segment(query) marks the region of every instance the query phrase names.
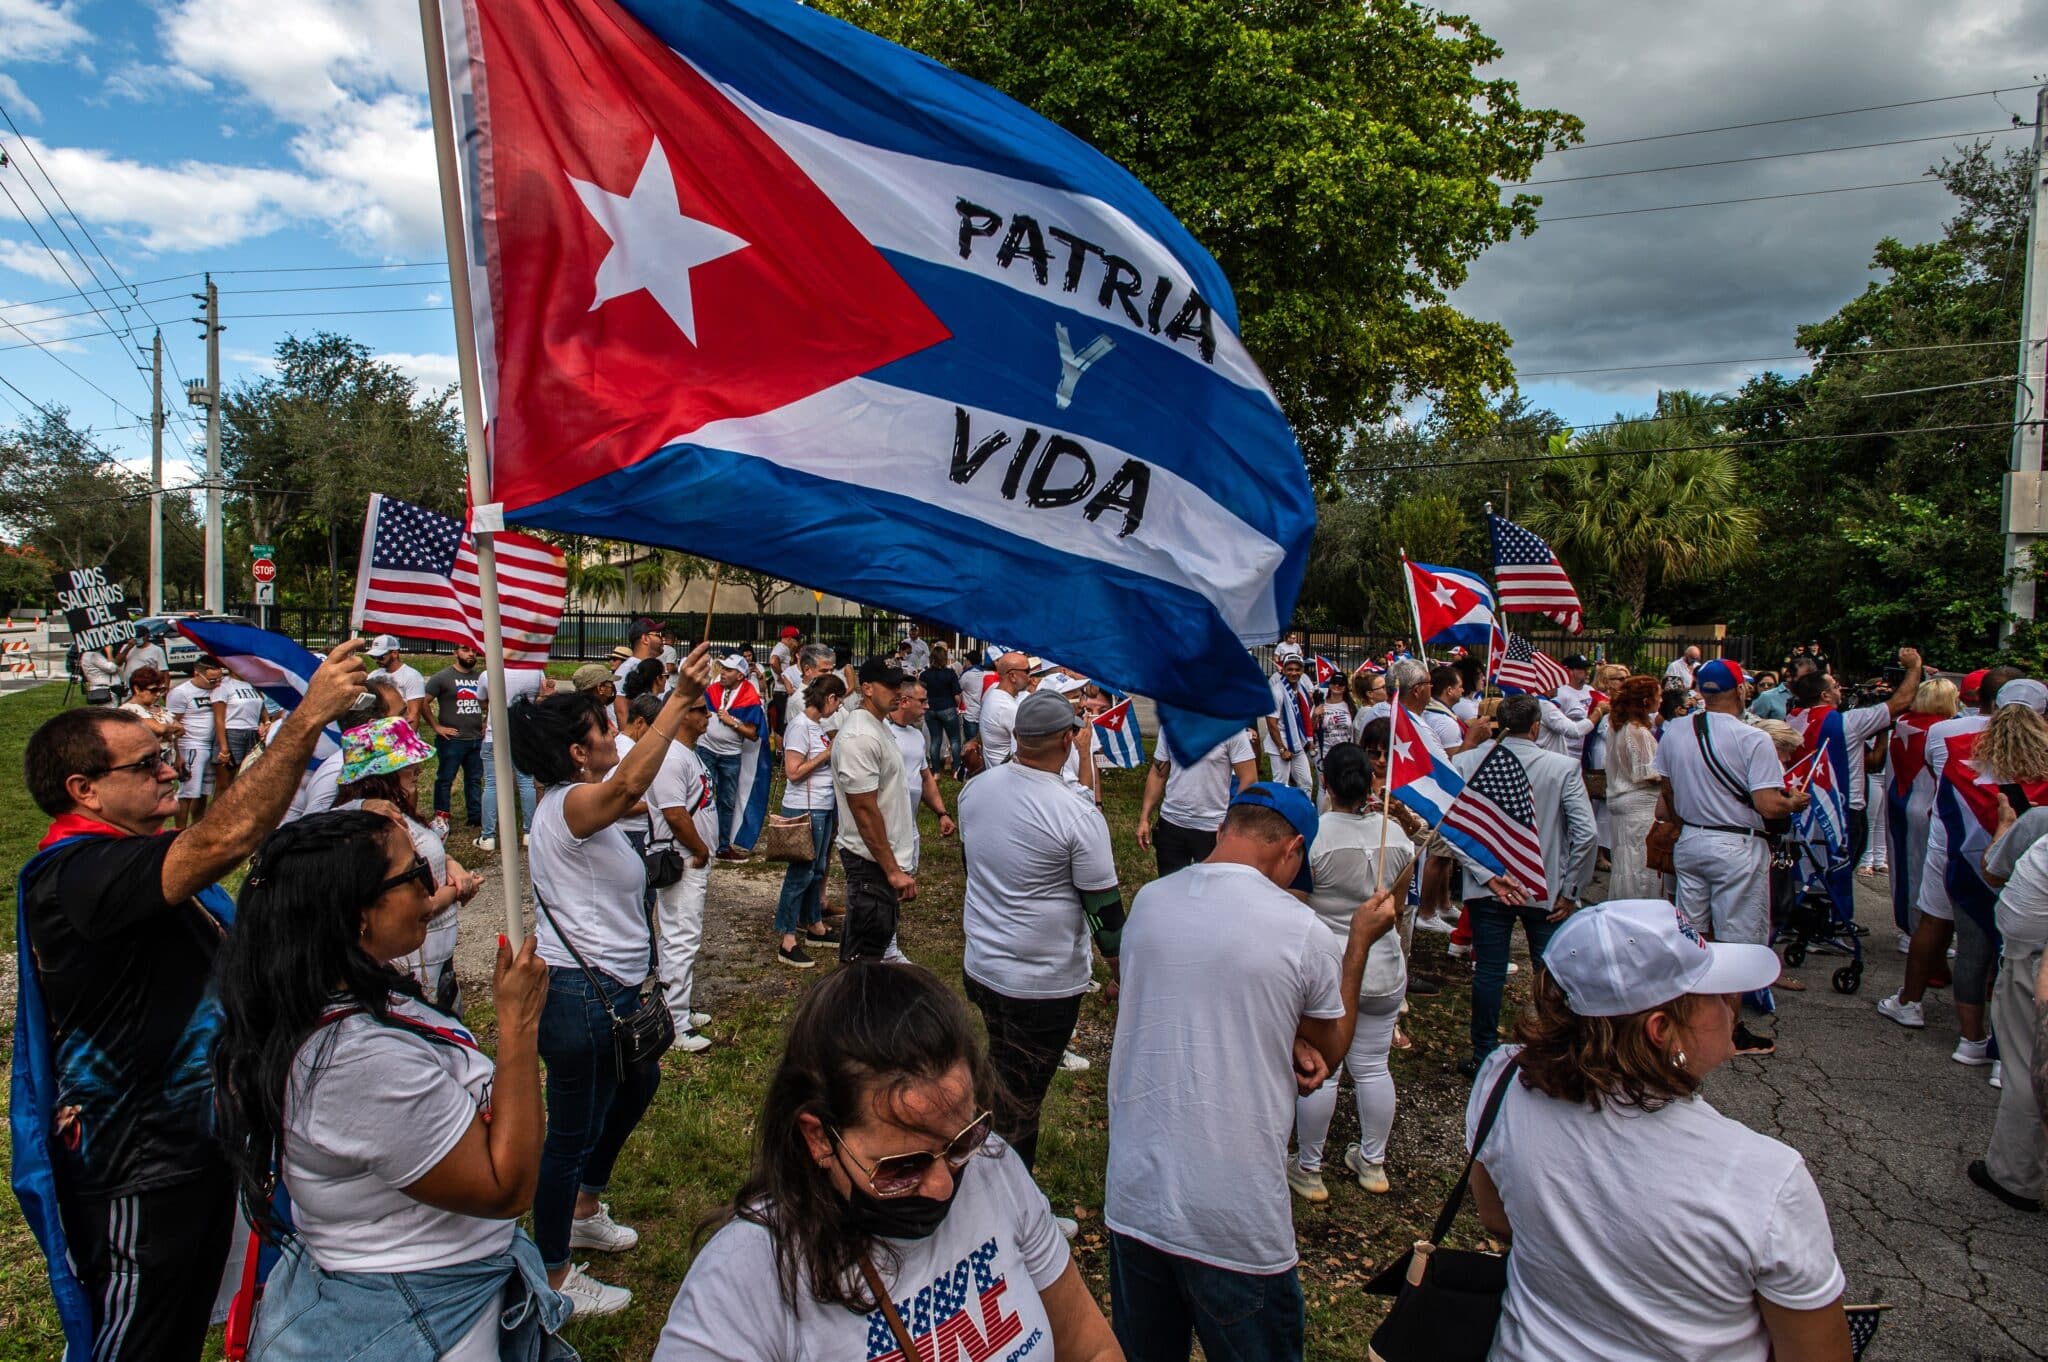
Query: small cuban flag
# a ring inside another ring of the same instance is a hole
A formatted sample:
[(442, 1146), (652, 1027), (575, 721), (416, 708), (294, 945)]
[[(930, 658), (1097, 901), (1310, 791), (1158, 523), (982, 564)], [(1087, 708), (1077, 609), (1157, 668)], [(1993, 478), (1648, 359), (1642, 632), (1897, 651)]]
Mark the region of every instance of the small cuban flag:
[(1117, 768), (1134, 768), (1142, 765), (1146, 759), (1141, 725), (1130, 698), (1125, 697), (1093, 722), (1101, 765)]
[[(209, 619), (177, 620), (177, 630), (203, 652), (217, 658), (233, 675), (256, 689), (271, 703), (288, 712), (296, 708), (322, 659), (289, 638), (244, 622)], [(331, 723), (322, 731), (308, 765), (313, 767), (340, 750), (341, 730)]]
[(1469, 857), (1497, 875), (1506, 873), (1505, 863), (1483, 843), (1464, 830), (1443, 820), (1466, 787), (1463, 778), (1430, 750), (1408, 709), (1398, 704), (1391, 707), (1389, 774), (1392, 798), (1400, 801)]
[(1317, 654), (1314, 658), (1314, 683), (1319, 688), (1327, 687), (1340, 674), (1340, 670), (1330, 659)]

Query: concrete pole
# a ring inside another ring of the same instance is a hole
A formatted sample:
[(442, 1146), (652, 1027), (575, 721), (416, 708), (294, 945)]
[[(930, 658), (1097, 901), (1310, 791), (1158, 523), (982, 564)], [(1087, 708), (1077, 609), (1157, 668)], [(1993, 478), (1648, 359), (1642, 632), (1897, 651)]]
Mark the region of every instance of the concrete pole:
[(218, 291), (209, 274), (206, 279), (205, 314), (207, 354), (207, 388), (204, 607), (207, 612), (217, 614), (225, 610), (223, 522), (223, 491), (220, 466), (220, 377)]
[(152, 377), (153, 401), (151, 422), (152, 442), (151, 506), (149, 540), (149, 561), (147, 595), (148, 613), (154, 617), (163, 612), (163, 435), (165, 420), (162, 377), (163, 369), (161, 330), (154, 336), (152, 352)]
[[(2038, 569), (2034, 561), (2040, 483), (2043, 467), (2043, 419), (2048, 416), (2048, 339), (2048, 231), (2044, 231), (2044, 218), (2048, 218), (2048, 85), (2038, 92), (2034, 142), (2033, 193), (2025, 258), (2018, 377), (2015, 394), (2010, 469), (2004, 488), (2006, 607), (2012, 618), (2029, 621), (2035, 620)], [(2001, 625), (2001, 637), (2010, 636), (2011, 622)]]

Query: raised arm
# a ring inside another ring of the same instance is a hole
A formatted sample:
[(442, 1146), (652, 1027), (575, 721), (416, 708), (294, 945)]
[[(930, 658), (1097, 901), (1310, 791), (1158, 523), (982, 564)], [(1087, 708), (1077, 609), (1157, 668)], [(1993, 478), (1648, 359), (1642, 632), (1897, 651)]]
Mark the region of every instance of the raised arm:
[(684, 710), (702, 701), (705, 683), (705, 659), (709, 650), (707, 644), (699, 644), (679, 666), (674, 688), (647, 733), (606, 780), (574, 785), (563, 798), (563, 818), (573, 836), (583, 839), (619, 820), (640, 802), (658, 772), (662, 760), (681, 725)]

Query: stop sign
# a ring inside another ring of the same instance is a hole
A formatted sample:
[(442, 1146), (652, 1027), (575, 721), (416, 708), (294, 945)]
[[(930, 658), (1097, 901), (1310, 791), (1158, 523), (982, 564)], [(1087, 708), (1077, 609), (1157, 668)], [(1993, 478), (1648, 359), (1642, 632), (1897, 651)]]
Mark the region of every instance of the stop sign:
[(268, 583), (273, 581), (277, 574), (275, 562), (269, 558), (260, 558), (255, 560), (252, 566), (252, 574), (255, 580), (260, 583)]

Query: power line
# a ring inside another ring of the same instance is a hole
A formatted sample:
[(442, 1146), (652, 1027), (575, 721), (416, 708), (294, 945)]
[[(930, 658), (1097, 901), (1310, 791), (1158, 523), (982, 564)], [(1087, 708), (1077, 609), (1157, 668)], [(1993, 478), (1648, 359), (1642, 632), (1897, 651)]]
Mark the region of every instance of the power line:
[[(36, 300), (0, 305), (1, 312), (43, 305), (50, 303), (68, 301), (76, 296), (76, 289), (74, 292)], [(138, 289), (158, 284), (174, 282), (183, 279), (200, 277), (202, 271), (189, 271), (181, 274), (139, 281), (129, 287)]]
[(432, 268), (447, 269), (447, 260), (404, 262), (374, 264), (311, 266), (245, 267), (211, 271), (216, 275), (266, 274), (273, 273), (366, 271)]
[(1710, 451), (1736, 452), (1789, 445), (1970, 431), (2009, 430), (2025, 422), (2004, 421), (1834, 434), (1823, 434), (1765, 440), (1739, 441), (1661, 447), (1638, 450), (1619, 450), (1433, 461), (1393, 465), (1352, 465), (1344, 472), (1366, 474), (1565, 461), (1574, 459), (1650, 457), (1663, 454)]
[(2018, 338), (2000, 340), (1852, 349), (1829, 352), (1818, 357), (1806, 354), (1678, 361), (1540, 371), (1517, 371), (1517, 379), (1686, 367), (1703, 367), (1801, 361), (1817, 363), (1836, 358), (1969, 348), (2003, 347), (2018, 344)]
[(2009, 127), (1896, 139), (1841, 146), (1758, 154), (1704, 161), (1545, 179), (1504, 186), (1515, 189), (1608, 179), (1844, 152), (1974, 137), (2032, 133), (2031, 127)]
[(448, 282), (444, 279), (421, 279), (368, 283), (301, 286), (285, 286), (223, 290), (233, 296), (263, 294), (364, 290), (373, 289), (417, 288)]
[(1777, 200), (1824, 196), (1906, 186), (1942, 186), (1942, 181), (1928, 176), (1911, 180), (1733, 198), (1545, 217), (1536, 219), (1539, 225), (1568, 221), (1672, 211)]
[(1997, 88), (1818, 113), (1775, 118), (1715, 127), (1678, 131), (1598, 142), (1576, 144), (1553, 154), (1659, 141), (1722, 132), (1748, 129), (1924, 105), (2033, 89), (2032, 85)]
[(448, 312), (453, 309), (449, 304), (432, 306), (414, 306), (364, 309), (344, 309), (324, 311), (297, 311), (239, 314), (223, 317), (222, 321), (235, 320), (290, 318), (318, 318), (424, 312)]

